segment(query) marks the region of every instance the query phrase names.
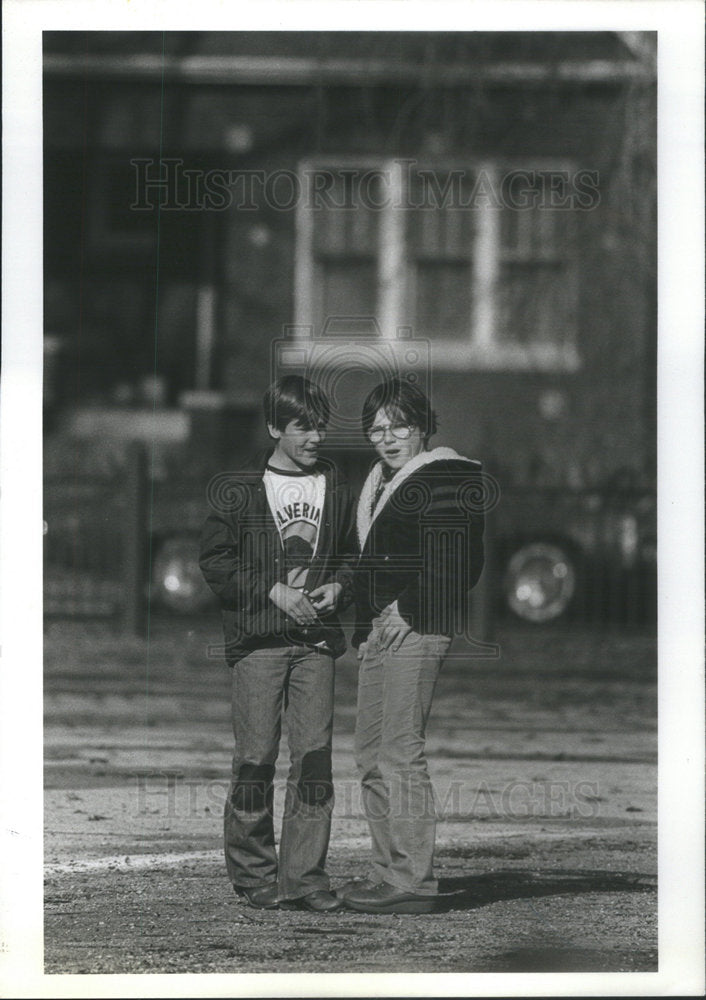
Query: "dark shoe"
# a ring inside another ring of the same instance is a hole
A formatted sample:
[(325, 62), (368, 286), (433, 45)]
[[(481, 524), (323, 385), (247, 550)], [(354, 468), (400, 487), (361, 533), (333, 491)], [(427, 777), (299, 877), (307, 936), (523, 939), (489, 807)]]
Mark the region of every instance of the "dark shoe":
[(433, 912), (436, 907), (436, 896), (415, 894), (401, 890), (396, 887), (385, 882), (380, 882), (371, 889), (352, 890), (345, 897), (345, 906), (360, 912), (382, 914), (398, 913), (413, 914), (428, 913)]
[(279, 903), (281, 909), (289, 909), (306, 910), (319, 913), (327, 913), (342, 909), (344, 902), (331, 892), (327, 890), (316, 890), (302, 897), (292, 900), (284, 900)]
[(268, 883), (261, 886), (249, 887), (234, 886), (236, 894), (240, 897), (244, 897), (248, 902), (252, 906), (259, 909), (275, 909), (278, 907), (277, 894), (277, 883)]
[(361, 890), (366, 891), (375, 887), (377, 883), (367, 877), (350, 880), (335, 890), (337, 896), (344, 900), (350, 892), (359, 891)]

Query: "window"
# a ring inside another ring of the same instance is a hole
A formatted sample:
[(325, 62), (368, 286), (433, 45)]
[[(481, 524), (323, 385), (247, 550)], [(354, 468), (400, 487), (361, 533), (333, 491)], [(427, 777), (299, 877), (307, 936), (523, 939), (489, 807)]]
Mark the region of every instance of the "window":
[(410, 326), (415, 337), (429, 338), (435, 365), (468, 368), (574, 370), (579, 363), (576, 345), (577, 284), (575, 250), (575, 212), (566, 207), (566, 198), (556, 208), (546, 201), (546, 171), (569, 176), (565, 164), (543, 164), (529, 171), (524, 163), (509, 198), (503, 186), (512, 169), (495, 165), (422, 164), (414, 160), (308, 162), (300, 170), (301, 196), (297, 215), (296, 324), (320, 332), (331, 316), (375, 316), (385, 337), (394, 337), (397, 327)]

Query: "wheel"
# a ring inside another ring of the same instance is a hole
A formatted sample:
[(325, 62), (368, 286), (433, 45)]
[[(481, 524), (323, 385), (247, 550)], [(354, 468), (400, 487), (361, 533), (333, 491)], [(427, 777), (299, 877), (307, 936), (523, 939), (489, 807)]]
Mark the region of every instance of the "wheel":
[(532, 542), (524, 545), (515, 552), (508, 561), (504, 579), (504, 590), (507, 602), (514, 613), (524, 620), (535, 623), (549, 622), (564, 614), (576, 593), (576, 572), (572, 558), (566, 550), (558, 544), (545, 542)]
[(213, 600), (213, 596), (205, 582), (198, 563), (198, 543), (196, 539), (186, 536), (168, 538), (161, 546), (153, 562), (152, 581), (154, 598), (163, 606), (181, 614), (188, 614), (202, 610)]

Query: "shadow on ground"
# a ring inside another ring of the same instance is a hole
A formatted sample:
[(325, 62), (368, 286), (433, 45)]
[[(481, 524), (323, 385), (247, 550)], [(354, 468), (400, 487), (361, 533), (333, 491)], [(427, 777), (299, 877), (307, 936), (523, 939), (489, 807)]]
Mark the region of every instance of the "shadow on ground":
[(474, 971), (480, 972), (527, 973), (549, 973), (554, 972), (577, 973), (639, 972), (656, 972), (658, 968), (656, 951), (635, 951), (614, 953), (590, 948), (567, 947), (563, 948), (539, 947), (533, 945), (499, 953), (479, 965)]
[(438, 906), (440, 911), (475, 909), (496, 902), (515, 899), (529, 899), (568, 893), (625, 892), (647, 892), (656, 890), (656, 878), (650, 875), (604, 871), (579, 871), (563, 870), (548, 872), (509, 870), (476, 875), (439, 879), (440, 896)]

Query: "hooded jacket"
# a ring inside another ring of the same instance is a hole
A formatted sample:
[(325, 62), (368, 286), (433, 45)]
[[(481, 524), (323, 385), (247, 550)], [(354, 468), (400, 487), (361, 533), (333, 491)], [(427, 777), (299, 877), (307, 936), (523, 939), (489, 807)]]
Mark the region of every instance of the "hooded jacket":
[(466, 620), (469, 593), (480, 577), (484, 560), (483, 536), (484, 524), (481, 464), (461, 456), (451, 448), (440, 448), (417, 454), (384, 485), (382, 460), (374, 465), (362, 489), (357, 515), (357, 530), (360, 553), (355, 576), (356, 627), (352, 643), (356, 647), (367, 638), (373, 618), (396, 600), (401, 617), (419, 634), (453, 635), (463, 630)]
[[(298, 627), (270, 600), (269, 594), (274, 584), (284, 579), (286, 568), (280, 536), (269, 507), (263, 477), (271, 451), (260, 454), (247, 470), (217, 475), (209, 485), (209, 499), (212, 509), (202, 528), (200, 566), (206, 581), (221, 602), (227, 663), (231, 666), (254, 648), (299, 644), (315, 646), (322, 644), (335, 656), (341, 655), (347, 645), (336, 613), (325, 616), (319, 626)], [(326, 489), (317, 548), (307, 573), (306, 588), (311, 590), (325, 583), (338, 582), (343, 588), (337, 608), (343, 609), (352, 601), (352, 582), (355, 544), (352, 496), (346, 482), (335, 465), (321, 458), (311, 472), (323, 472), (326, 478)]]

